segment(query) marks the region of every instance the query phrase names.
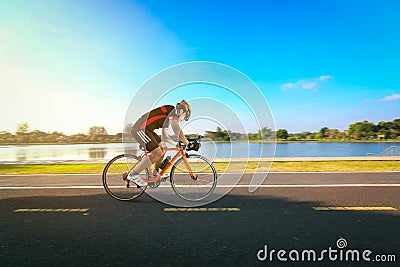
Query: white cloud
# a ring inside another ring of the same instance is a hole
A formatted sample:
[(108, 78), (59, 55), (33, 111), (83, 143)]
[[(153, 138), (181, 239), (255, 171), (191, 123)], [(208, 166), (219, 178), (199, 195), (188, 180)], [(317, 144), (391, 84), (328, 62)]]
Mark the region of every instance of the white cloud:
[(388, 102), (393, 101), (400, 100), (400, 94), (392, 94), (392, 95), (384, 97), (378, 100), (381, 101)]
[(304, 89), (308, 90), (315, 89), (317, 85), (317, 83), (316, 82), (312, 82), (302, 81), (301, 83), (301, 87)]
[(297, 89), (312, 90), (317, 91), (318, 89), (318, 85), (323, 81), (334, 78), (330, 75), (322, 75), (317, 78), (312, 79), (308, 80), (300, 80), (294, 83), (286, 83), (280, 86), (281, 90)]
[(286, 90), (290, 89), (295, 88), (296, 84), (292, 83), (288, 83), (281, 85), (281, 89)]
[(322, 81), (326, 80), (331, 79), (334, 77), (330, 75), (322, 75), (317, 79), (321, 81)]
[(309, 90), (316, 89), (317, 83), (312, 81), (311, 81), (300, 80), (295, 83), (287, 83), (280, 86), (281, 89), (283, 90), (296, 89), (300, 88), (301, 89)]

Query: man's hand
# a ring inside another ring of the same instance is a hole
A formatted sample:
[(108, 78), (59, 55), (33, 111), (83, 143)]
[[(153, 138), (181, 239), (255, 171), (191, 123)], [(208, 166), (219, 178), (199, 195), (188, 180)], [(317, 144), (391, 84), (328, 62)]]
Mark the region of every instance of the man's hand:
[(192, 140), (194, 141), (190, 141), (187, 147), (188, 147), (188, 150), (193, 150), (198, 151), (200, 147), (200, 143), (196, 140)]

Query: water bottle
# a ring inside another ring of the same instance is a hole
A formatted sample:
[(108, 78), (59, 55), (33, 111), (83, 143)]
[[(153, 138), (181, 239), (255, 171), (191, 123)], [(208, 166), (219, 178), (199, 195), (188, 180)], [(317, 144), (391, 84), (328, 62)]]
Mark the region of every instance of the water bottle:
[(171, 160), (171, 156), (167, 156), (161, 163), (159, 167), (161, 170), (164, 169)]

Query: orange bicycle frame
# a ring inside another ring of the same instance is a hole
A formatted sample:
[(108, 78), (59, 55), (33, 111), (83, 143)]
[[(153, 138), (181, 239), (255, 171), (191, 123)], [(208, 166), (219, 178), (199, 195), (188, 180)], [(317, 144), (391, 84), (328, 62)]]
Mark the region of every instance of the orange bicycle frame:
[[(154, 177), (152, 172), (151, 169), (151, 165), (148, 169), (150, 174), (150, 179), (142, 179), (146, 182), (151, 183), (156, 183), (164, 173), (168, 170), (170, 166), (174, 164), (177, 159), (181, 156), (182, 156), (185, 166), (193, 179), (196, 179), (197, 177), (193, 172), (190, 166), (183, 148), (182, 146), (175, 148), (166, 148), (165, 151), (178, 151), (175, 155), (171, 160), (161, 171), (157, 177)], [(134, 169), (139, 162), (146, 156), (147, 156), (147, 151), (145, 151), (142, 155), (140, 159), (130, 170), (130, 172)]]

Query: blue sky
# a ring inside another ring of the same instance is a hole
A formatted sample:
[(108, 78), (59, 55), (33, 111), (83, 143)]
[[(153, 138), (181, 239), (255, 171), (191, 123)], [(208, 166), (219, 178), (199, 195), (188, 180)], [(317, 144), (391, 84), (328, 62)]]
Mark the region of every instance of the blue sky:
[(316, 131), (323, 127), (346, 129), (350, 123), (365, 120), (376, 122), (400, 118), (400, 3), (396, 1), (233, 1), (229, 3), (225, 1), (72, 1), (34, 1), (6, 0), (0, 2), (0, 79), (1, 113), (0, 130), (14, 131), (18, 122), (30, 122), (31, 128), (46, 131), (58, 130), (67, 133), (86, 132), (91, 125), (104, 125), (111, 134), (122, 131), (126, 111), (136, 91), (150, 77), (160, 71), (176, 64), (193, 61), (209, 61), (222, 63), (241, 71), (257, 84), (270, 105), (277, 129), (286, 128), (289, 132)]

